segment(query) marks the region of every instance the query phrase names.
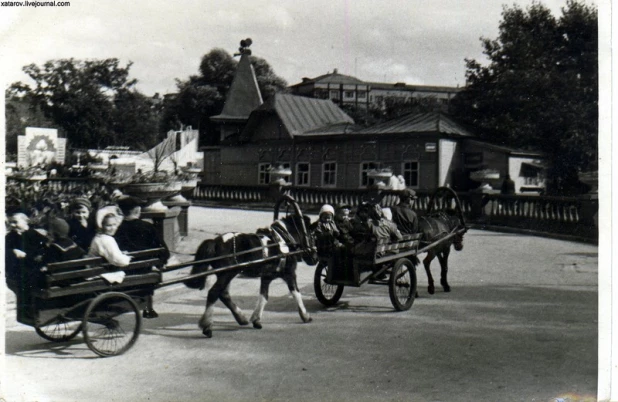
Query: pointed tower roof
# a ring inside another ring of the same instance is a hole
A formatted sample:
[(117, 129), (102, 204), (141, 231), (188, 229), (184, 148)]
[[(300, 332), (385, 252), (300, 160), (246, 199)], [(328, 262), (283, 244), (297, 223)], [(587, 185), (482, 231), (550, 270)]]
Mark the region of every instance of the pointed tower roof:
[(227, 96), (223, 109), (220, 115), (211, 117), (212, 120), (217, 122), (232, 121), (246, 121), (253, 110), (260, 106), (263, 102), (253, 67), (248, 56), (252, 53), (248, 52), (242, 52), (233, 81), (229, 90)]

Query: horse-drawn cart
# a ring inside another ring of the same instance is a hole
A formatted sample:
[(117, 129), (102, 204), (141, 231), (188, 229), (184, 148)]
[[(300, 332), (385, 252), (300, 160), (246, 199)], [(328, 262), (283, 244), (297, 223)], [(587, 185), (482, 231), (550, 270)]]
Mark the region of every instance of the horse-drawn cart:
[(449, 226), (447, 231), (443, 231), (433, 235), (421, 232), (413, 235), (404, 235), (403, 240), (395, 242), (378, 241), (351, 249), (342, 248), (325, 258), (321, 259), (316, 268), (314, 276), (314, 289), (318, 300), (325, 306), (333, 306), (340, 300), (345, 286), (360, 287), (365, 284), (384, 285), (388, 286), (390, 299), (396, 311), (406, 311), (412, 307), (416, 294), (417, 282), (416, 267), (419, 263), (418, 255), (432, 251), (445, 246), (449, 248), (454, 239), (461, 238), (467, 230), (464, 220), (461, 205), (455, 192), (445, 187), (439, 187), (433, 195), (428, 205), (427, 216), (435, 215), (435, 211), (452, 208), (455, 215), (454, 223)]
[[(277, 241), (268, 240), (254, 248), (239, 250), (209, 258), (197, 258), (193, 261), (166, 266), (159, 257), (162, 248), (128, 253), (135, 258), (129, 265), (121, 269), (112, 266), (100, 257), (86, 258), (47, 265), (45, 274), (40, 278), (37, 289), (17, 289), (17, 321), (35, 328), (36, 333), (45, 339), (54, 342), (68, 342), (82, 332), (86, 344), (93, 352), (102, 357), (119, 355), (130, 349), (138, 339), (142, 318), (140, 312), (146, 305), (148, 297), (153, 295), (156, 289), (205, 277), (211, 275), (236, 274), (246, 269), (271, 263), (278, 266), (283, 259), (296, 259), (315, 251), (311, 242), (300, 241), (295, 243), (291, 236), (288, 240), (278, 235)], [(207, 271), (183, 275), (178, 278), (163, 280), (163, 273), (199, 265), (210, 267)], [(280, 205), (285, 202), (294, 207), (292, 213), (302, 217), (300, 209), (292, 199), (286, 198), (275, 205), (275, 224), (278, 218)], [(113, 274), (125, 274), (121, 281), (114, 280)], [(307, 233), (301, 218), (302, 230)]]

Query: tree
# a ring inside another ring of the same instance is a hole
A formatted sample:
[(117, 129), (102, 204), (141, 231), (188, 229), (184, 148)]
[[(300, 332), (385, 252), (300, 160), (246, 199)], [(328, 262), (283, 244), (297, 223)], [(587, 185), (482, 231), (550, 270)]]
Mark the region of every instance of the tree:
[(578, 171), (597, 169), (598, 94), (597, 9), (575, 0), (568, 0), (560, 18), (555, 18), (549, 9), (539, 3), (534, 3), (525, 10), (516, 5), (504, 8), (497, 40), (481, 39), (489, 64), (485, 66), (475, 60), (466, 59), (467, 87), (453, 99), (453, 115), (462, 121), (477, 127), (482, 138), (509, 146), (542, 151), (547, 157), (550, 166), (548, 171), (549, 191), (567, 193), (576, 184)]
[(130, 62), (125, 66), (121, 66), (118, 59), (90, 60), (83, 61), (72, 59), (49, 60), (42, 66), (31, 64), (22, 69), (34, 82), (34, 87), (18, 82), (11, 85), (11, 91), (19, 95), (34, 108), (39, 108), (55, 125), (63, 130), (70, 144), (74, 147), (88, 148), (93, 147), (99, 148), (108, 145), (139, 145), (152, 140), (151, 129), (157, 130), (156, 114), (149, 111), (152, 104), (149, 99), (133, 89), (137, 81), (129, 78)]
[[(223, 108), (227, 94), (232, 83), (238, 62), (228, 53), (224, 49), (215, 48), (202, 57), (199, 68), (199, 74), (190, 76), (187, 80), (176, 80), (178, 91), (173, 97), (169, 97), (165, 105), (160, 130), (165, 131), (172, 129), (176, 130), (189, 125), (199, 130), (203, 145), (213, 145), (218, 143), (215, 126), (209, 118), (220, 113)], [(285, 91), (287, 86), (286, 81), (276, 75), (267, 61), (261, 58), (250, 56), (256, 74), (256, 78), (263, 98), (266, 99), (275, 93)]]

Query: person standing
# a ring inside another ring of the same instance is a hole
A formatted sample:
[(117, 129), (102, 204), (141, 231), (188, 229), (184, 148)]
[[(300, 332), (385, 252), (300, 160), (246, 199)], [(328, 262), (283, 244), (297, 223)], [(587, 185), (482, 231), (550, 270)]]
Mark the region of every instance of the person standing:
[[(136, 198), (131, 196), (123, 196), (117, 199), (117, 203), (124, 215), (124, 219), (114, 236), (121, 250), (128, 252), (160, 248), (164, 249), (160, 252), (159, 257), (164, 263), (168, 261), (170, 257), (169, 248), (159, 234), (154, 226), (150, 223), (140, 219), (142, 201)], [(153, 307), (153, 295), (151, 292), (147, 297), (147, 306), (143, 313), (143, 318), (154, 318), (159, 317)], [(141, 274), (150, 272), (151, 268), (146, 268), (133, 271), (134, 274)]]
[(392, 221), (395, 223), (402, 234), (416, 234), (418, 231), (418, 218), (416, 213), (412, 209), (412, 201), (417, 198), (415, 191), (411, 189), (402, 190), (399, 195), (400, 201), (398, 205), (390, 208), (392, 215)]

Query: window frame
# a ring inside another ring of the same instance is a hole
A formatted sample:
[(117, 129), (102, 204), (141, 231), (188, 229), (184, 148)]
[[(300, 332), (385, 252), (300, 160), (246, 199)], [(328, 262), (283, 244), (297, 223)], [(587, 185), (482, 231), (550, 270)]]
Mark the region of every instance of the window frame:
[[(295, 181), (295, 185), (300, 186), (306, 187), (310, 186), (311, 174), (311, 163), (309, 162), (297, 162), (294, 174)], [(306, 177), (306, 181), (305, 183), (301, 183), (300, 179), (299, 181), (299, 175), (302, 173), (304, 177), (305, 175)], [(306, 171), (300, 172), (300, 166), (305, 164), (307, 168)]]
[[(406, 187), (415, 188), (419, 188), (420, 182), (420, 162), (417, 160), (406, 160), (401, 162), (401, 171), (404, 178), (406, 182)], [(414, 171), (416, 171), (416, 184), (412, 186), (412, 181), (410, 180)], [(411, 163), (416, 163), (416, 170), (412, 169), (413, 168), (406, 169), (406, 164)]]
[[(375, 169), (375, 170), (380, 169), (380, 162), (376, 161), (361, 161), (359, 165), (359, 188), (364, 188), (369, 186), (373, 184), (373, 180), (368, 177), (368, 172)], [(374, 165), (374, 167), (369, 167), (365, 168), (364, 165)]]
[[(322, 164), (322, 168), (321, 183), (322, 187), (336, 187), (337, 183), (337, 163), (334, 159), (330, 161), (324, 161)], [(327, 174), (326, 167), (326, 165), (330, 165), (331, 163), (334, 167), (334, 170), (327, 173), (332, 174), (333, 182), (334, 183), (326, 183), (326, 179), (325, 175)]]

